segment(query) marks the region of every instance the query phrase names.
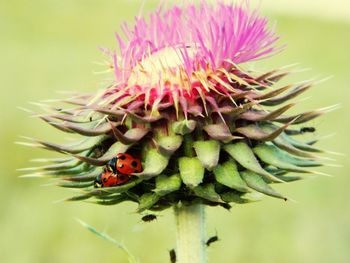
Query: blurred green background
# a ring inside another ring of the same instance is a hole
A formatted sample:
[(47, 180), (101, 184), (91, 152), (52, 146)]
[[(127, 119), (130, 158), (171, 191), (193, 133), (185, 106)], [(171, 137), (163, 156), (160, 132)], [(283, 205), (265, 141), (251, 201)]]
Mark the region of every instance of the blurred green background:
[[(83, 203), (54, 203), (74, 193), (70, 190), (44, 185), (50, 182), (46, 179), (20, 179), (17, 168), (30, 166), (29, 159), (43, 157), (47, 152), (22, 147), (14, 144), (20, 134), (57, 141), (63, 138), (51, 128), (16, 108), (17, 106), (35, 108), (27, 102), (65, 96), (55, 93), (59, 90), (88, 91), (100, 88), (105, 78), (109, 76), (92, 73), (104, 69), (93, 62), (105, 59), (96, 48), (100, 46), (115, 47), (114, 33), (124, 19), (131, 22), (139, 11), (140, 1), (92, 0), (37, 0), (33, 1), (5, 0), (0, 3), (0, 77), (1, 81), (0, 140), (0, 262), (68, 263), (73, 262), (126, 262), (125, 256), (112, 245), (95, 237), (73, 220), (79, 218), (108, 233), (125, 244), (144, 263), (169, 262), (168, 252), (175, 245), (175, 229), (172, 211), (163, 212), (154, 223), (144, 224), (135, 212), (135, 205), (125, 204), (112, 207), (104, 207)], [(338, 163), (344, 164), (344, 168), (325, 168), (321, 171), (334, 175), (334, 178), (320, 177), (277, 188), (297, 201), (285, 203), (268, 197), (259, 203), (234, 207), (231, 212), (218, 208), (208, 208), (208, 236), (218, 233), (220, 241), (208, 249), (210, 262), (223, 263), (239, 262), (284, 263), (306, 262), (310, 263), (349, 262), (350, 256), (349, 164), (346, 157), (339, 157)], [(335, 76), (330, 80), (320, 84), (303, 97), (311, 97), (300, 103), (299, 108), (308, 109), (342, 103), (341, 109), (313, 122), (319, 128), (316, 137), (336, 133), (334, 137), (321, 142), (322, 147), (348, 155), (350, 147), (349, 133), (350, 95), (349, 79), (350, 61), (350, 22), (343, 13), (347, 2), (341, 0), (319, 1), (323, 8), (316, 10), (304, 0), (301, 15), (290, 1), (283, 1), (275, 6), (272, 1), (260, 2), (263, 13), (277, 23), (277, 30), (283, 37), (280, 43), (288, 43), (286, 51), (267, 61), (254, 63), (255, 68), (263, 70), (298, 62), (297, 68), (313, 68), (289, 78), (290, 81)], [(155, 7), (157, 3), (146, 1), (145, 12)]]

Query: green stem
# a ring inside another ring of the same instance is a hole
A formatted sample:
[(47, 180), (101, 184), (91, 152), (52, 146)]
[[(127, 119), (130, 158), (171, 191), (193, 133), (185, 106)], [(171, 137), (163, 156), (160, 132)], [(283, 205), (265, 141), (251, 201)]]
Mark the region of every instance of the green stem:
[(183, 205), (175, 207), (175, 215), (177, 223), (177, 250), (176, 248), (177, 262), (180, 263), (207, 263), (206, 250), (206, 244), (205, 240), (206, 236), (206, 228), (205, 219), (204, 206), (199, 204), (194, 204), (196, 205), (186, 206)]

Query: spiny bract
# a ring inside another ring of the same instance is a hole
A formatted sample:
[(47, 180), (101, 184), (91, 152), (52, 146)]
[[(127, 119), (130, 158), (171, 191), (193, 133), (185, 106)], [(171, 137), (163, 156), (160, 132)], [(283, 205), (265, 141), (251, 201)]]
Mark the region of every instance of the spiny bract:
[[(67, 158), (45, 160), (51, 164), (31, 169), (41, 171), (34, 174), (58, 178), (62, 187), (81, 188), (82, 194), (67, 200), (85, 200), (104, 205), (114, 205), (128, 200), (139, 204), (138, 211), (151, 210), (162, 210), (181, 202), (186, 204), (201, 203), (229, 208), (231, 203), (247, 203), (256, 200), (256, 192), (286, 200), (287, 198), (273, 189), (269, 184), (296, 181), (302, 177), (286, 175), (290, 173), (316, 174), (310, 167), (320, 166), (318, 154), (324, 152), (314, 146), (315, 141), (298, 141), (298, 135), (314, 129), (299, 129), (297, 125), (305, 123), (333, 109), (331, 107), (294, 115), (284, 114), (296, 104), (288, 102), (311, 88), (311, 83), (275, 87), (276, 83), (290, 73), (284, 68), (261, 74), (243, 69), (242, 63), (267, 57), (279, 51), (274, 45), (278, 38), (273, 31), (268, 29), (268, 21), (246, 6), (219, 4), (213, 6), (202, 1), (198, 6), (191, 4), (180, 7), (173, 7), (166, 12), (162, 6), (147, 18), (136, 18), (136, 25), (131, 29), (126, 25), (122, 26), (124, 37), (117, 35), (119, 46), (118, 53), (106, 49), (102, 50), (110, 59), (115, 78), (114, 82), (102, 92), (78, 95), (62, 102), (72, 105), (68, 109), (51, 107), (44, 107), (49, 113), (39, 117), (62, 132), (80, 134), (82, 139), (73, 143), (60, 145), (34, 139), (28, 144), (65, 154)], [(97, 189), (93, 187), (94, 179), (101, 174), (105, 164), (119, 153), (127, 153), (141, 156), (144, 172), (133, 175), (130, 181), (120, 186)]]

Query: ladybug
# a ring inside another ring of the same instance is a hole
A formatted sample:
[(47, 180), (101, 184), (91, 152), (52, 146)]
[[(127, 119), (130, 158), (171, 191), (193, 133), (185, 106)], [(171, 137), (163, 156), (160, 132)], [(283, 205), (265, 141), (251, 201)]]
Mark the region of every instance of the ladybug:
[(108, 162), (107, 167), (108, 170), (116, 174), (122, 174), (130, 176), (134, 173), (138, 173), (142, 172), (142, 168), (140, 159), (135, 158), (129, 154), (123, 153), (119, 153), (119, 154)]
[(129, 181), (130, 180), (129, 176), (122, 174), (115, 174), (107, 169), (105, 168), (103, 173), (101, 175), (97, 176), (94, 182), (94, 186), (97, 188), (106, 187), (111, 187), (120, 185), (125, 183)]

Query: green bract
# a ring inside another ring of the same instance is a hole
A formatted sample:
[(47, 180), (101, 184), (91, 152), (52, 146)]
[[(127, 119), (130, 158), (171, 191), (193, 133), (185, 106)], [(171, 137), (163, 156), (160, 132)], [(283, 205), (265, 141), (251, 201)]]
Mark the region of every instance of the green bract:
[[(227, 84), (234, 92), (227, 94), (214, 94), (215, 103), (204, 96), (199, 98), (203, 106), (185, 110), (177, 102), (167, 103), (161, 100), (152, 105), (145, 105), (144, 101), (135, 98), (117, 103), (94, 94), (82, 95), (64, 101), (69, 105), (68, 109), (44, 106), (48, 113), (39, 117), (46, 122), (65, 133), (75, 133), (82, 138), (70, 144), (57, 144), (35, 139), (25, 145), (36, 146), (64, 154), (66, 158), (46, 159), (47, 165), (26, 169), (33, 172), (32, 176), (48, 176), (57, 179), (60, 187), (81, 189), (81, 194), (67, 200), (73, 201), (85, 200), (102, 205), (114, 205), (126, 201), (139, 203), (138, 211), (153, 210), (163, 210), (180, 202), (188, 204), (201, 203), (213, 206), (218, 205), (229, 208), (231, 203), (242, 204), (257, 201), (256, 192), (286, 200), (287, 198), (272, 188), (269, 184), (292, 182), (316, 173), (312, 167), (321, 166), (319, 155), (324, 152), (314, 146), (314, 141), (309, 142), (304, 140), (302, 135), (306, 130), (299, 127), (333, 108), (326, 108), (290, 116), (285, 112), (293, 107), (293, 103), (284, 104), (310, 88), (311, 84), (293, 85), (276, 88), (277, 83), (287, 72), (274, 71), (255, 77), (233, 66), (230, 70), (236, 73)], [(130, 181), (120, 186), (99, 188), (94, 188), (93, 183), (96, 177), (102, 173), (104, 165), (119, 153), (128, 153), (138, 156), (142, 159), (143, 172), (132, 175)], [(300, 173), (303, 177), (289, 174)]]

